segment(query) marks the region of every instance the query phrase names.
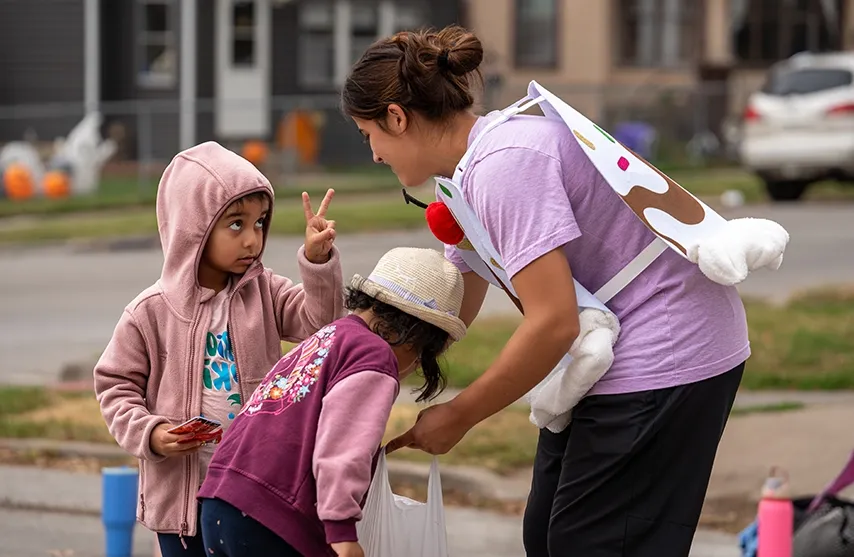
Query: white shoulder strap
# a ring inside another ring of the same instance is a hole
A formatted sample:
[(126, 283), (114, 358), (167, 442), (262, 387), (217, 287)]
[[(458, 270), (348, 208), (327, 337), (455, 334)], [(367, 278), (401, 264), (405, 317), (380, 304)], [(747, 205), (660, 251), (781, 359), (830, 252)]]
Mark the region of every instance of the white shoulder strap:
[(501, 111), (501, 115), (493, 119), (475, 138), (458, 164), (454, 174), (453, 179), (457, 184), (461, 183), (462, 175), (467, 167), (471, 157), (480, 141), (484, 138), (486, 134), (516, 115), (525, 111), (544, 100), (545, 96), (540, 96), (534, 99), (526, 96), (505, 109)]
[[(592, 295), (603, 304), (607, 303), (632, 281), (669, 247), (664, 241), (656, 237), (652, 242), (598, 290)], [(528, 96), (522, 98), (501, 111), (501, 115), (493, 119), (475, 138), (458, 164), (452, 180), (457, 186), (461, 187), (463, 175), (476, 148), (486, 134), (513, 117), (546, 100), (545, 95), (540, 95), (535, 98)]]

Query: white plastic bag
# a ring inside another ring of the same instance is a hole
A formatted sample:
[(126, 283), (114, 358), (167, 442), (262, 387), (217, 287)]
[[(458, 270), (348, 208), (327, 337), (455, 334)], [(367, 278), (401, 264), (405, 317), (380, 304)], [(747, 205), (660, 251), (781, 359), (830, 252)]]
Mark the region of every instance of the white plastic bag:
[(426, 504), (393, 493), (389, 483), (385, 451), (382, 450), (364, 507), (362, 520), (357, 523), (357, 535), (366, 557), (448, 557), (447, 540), (441, 483), (438, 465), (438, 459), (434, 458), (431, 466), (428, 484), (428, 499)]

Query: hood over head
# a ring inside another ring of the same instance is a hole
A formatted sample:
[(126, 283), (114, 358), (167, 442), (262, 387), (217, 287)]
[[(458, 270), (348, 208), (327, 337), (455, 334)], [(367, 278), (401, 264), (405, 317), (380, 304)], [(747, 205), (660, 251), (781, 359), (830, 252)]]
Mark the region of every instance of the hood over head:
[[(199, 286), (198, 279), (198, 268), (206, 242), (214, 225), (227, 208), (238, 199), (254, 192), (266, 192), (270, 198), (270, 216), (275, 193), (269, 181), (252, 163), (215, 142), (206, 142), (181, 152), (174, 157), (162, 175), (157, 191), (156, 212), (164, 260), (160, 283), (170, 302), (184, 314), (201, 300), (196, 297), (206, 291), (205, 299), (214, 293)], [(264, 241), (259, 258), (246, 273), (255, 275), (262, 270), (260, 256), (265, 248), (269, 226), (269, 217), (264, 229)]]

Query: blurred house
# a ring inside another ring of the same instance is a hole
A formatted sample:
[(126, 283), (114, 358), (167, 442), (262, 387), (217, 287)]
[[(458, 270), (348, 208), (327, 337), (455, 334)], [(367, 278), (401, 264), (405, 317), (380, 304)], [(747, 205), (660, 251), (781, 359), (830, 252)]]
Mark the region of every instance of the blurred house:
[[(275, 138), (283, 113), (280, 98), (302, 95), (309, 107), (312, 99), (324, 105), (320, 159), (346, 164), (348, 157), (364, 162), (367, 154), (355, 129), (342, 118), (335, 105), (335, 93), (353, 62), (375, 40), (404, 28), (443, 26), (459, 20), (459, 0), (2, 0), (0, 10), (0, 107), (20, 106), (16, 118), (0, 118), (0, 142), (22, 138), (28, 128), (45, 141), (67, 133), (83, 114), (83, 106), (104, 111), (108, 125), (120, 124), (126, 133), (128, 156), (169, 157), (182, 148), (211, 138), (224, 142)], [(160, 100), (141, 112), (137, 100)]]
[(535, 79), (605, 126), (621, 120), (646, 119), (678, 143), (694, 137), (698, 130), (711, 130), (720, 136), (727, 118), (738, 118), (749, 94), (758, 87), (769, 64), (804, 50), (824, 51), (854, 48), (854, 0), (1, 0), (0, 7), (0, 142), (19, 139), (30, 129), (44, 141), (67, 133), (88, 109), (100, 109), (106, 117), (105, 129), (120, 135), (126, 158), (165, 159), (184, 147), (209, 139), (237, 143), (249, 139), (278, 140), (282, 120), (297, 103), (310, 109), (320, 122), (318, 163), (325, 164), (364, 162), (367, 154), (353, 128), (337, 111), (336, 92), (351, 65), (372, 41), (401, 29), (462, 23), (476, 31), (485, 44), (486, 107), (503, 107), (524, 95), (528, 81)]
[(638, 105), (658, 104), (674, 120), (681, 106), (689, 119), (705, 118), (707, 127), (718, 133), (725, 118), (741, 114), (748, 94), (759, 87), (766, 68), (776, 61), (805, 50), (820, 51), (854, 48), (854, 0), (467, 0), (465, 23), (479, 34), (488, 52), (488, 83), (494, 84), (486, 100), (491, 108), (503, 107), (524, 95), (527, 82), (535, 79), (591, 117), (609, 123), (627, 114), (639, 114)]

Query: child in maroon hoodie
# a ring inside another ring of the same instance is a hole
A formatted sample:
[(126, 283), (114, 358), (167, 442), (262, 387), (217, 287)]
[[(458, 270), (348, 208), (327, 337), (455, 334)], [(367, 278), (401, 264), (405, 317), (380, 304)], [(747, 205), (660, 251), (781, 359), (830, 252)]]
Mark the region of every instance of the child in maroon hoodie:
[(208, 556), (215, 557), (363, 556), (355, 531), (390, 412), (398, 393), (400, 380), (420, 366), (425, 382), (418, 400), (433, 398), (444, 385), (444, 377), (436, 358), (453, 342), (463, 337), (467, 329), (458, 317), (463, 297), (463, 279), (458, 270), (439, 253), (430, 249), (397, 248), (384, 255), (368, 278), (354, 277), (345, 302), (352, 314), (327, 326), (289, 352), (271, 370), (234, 421), (215, 454), (199, 496), (202, 501), (202, 533)]

